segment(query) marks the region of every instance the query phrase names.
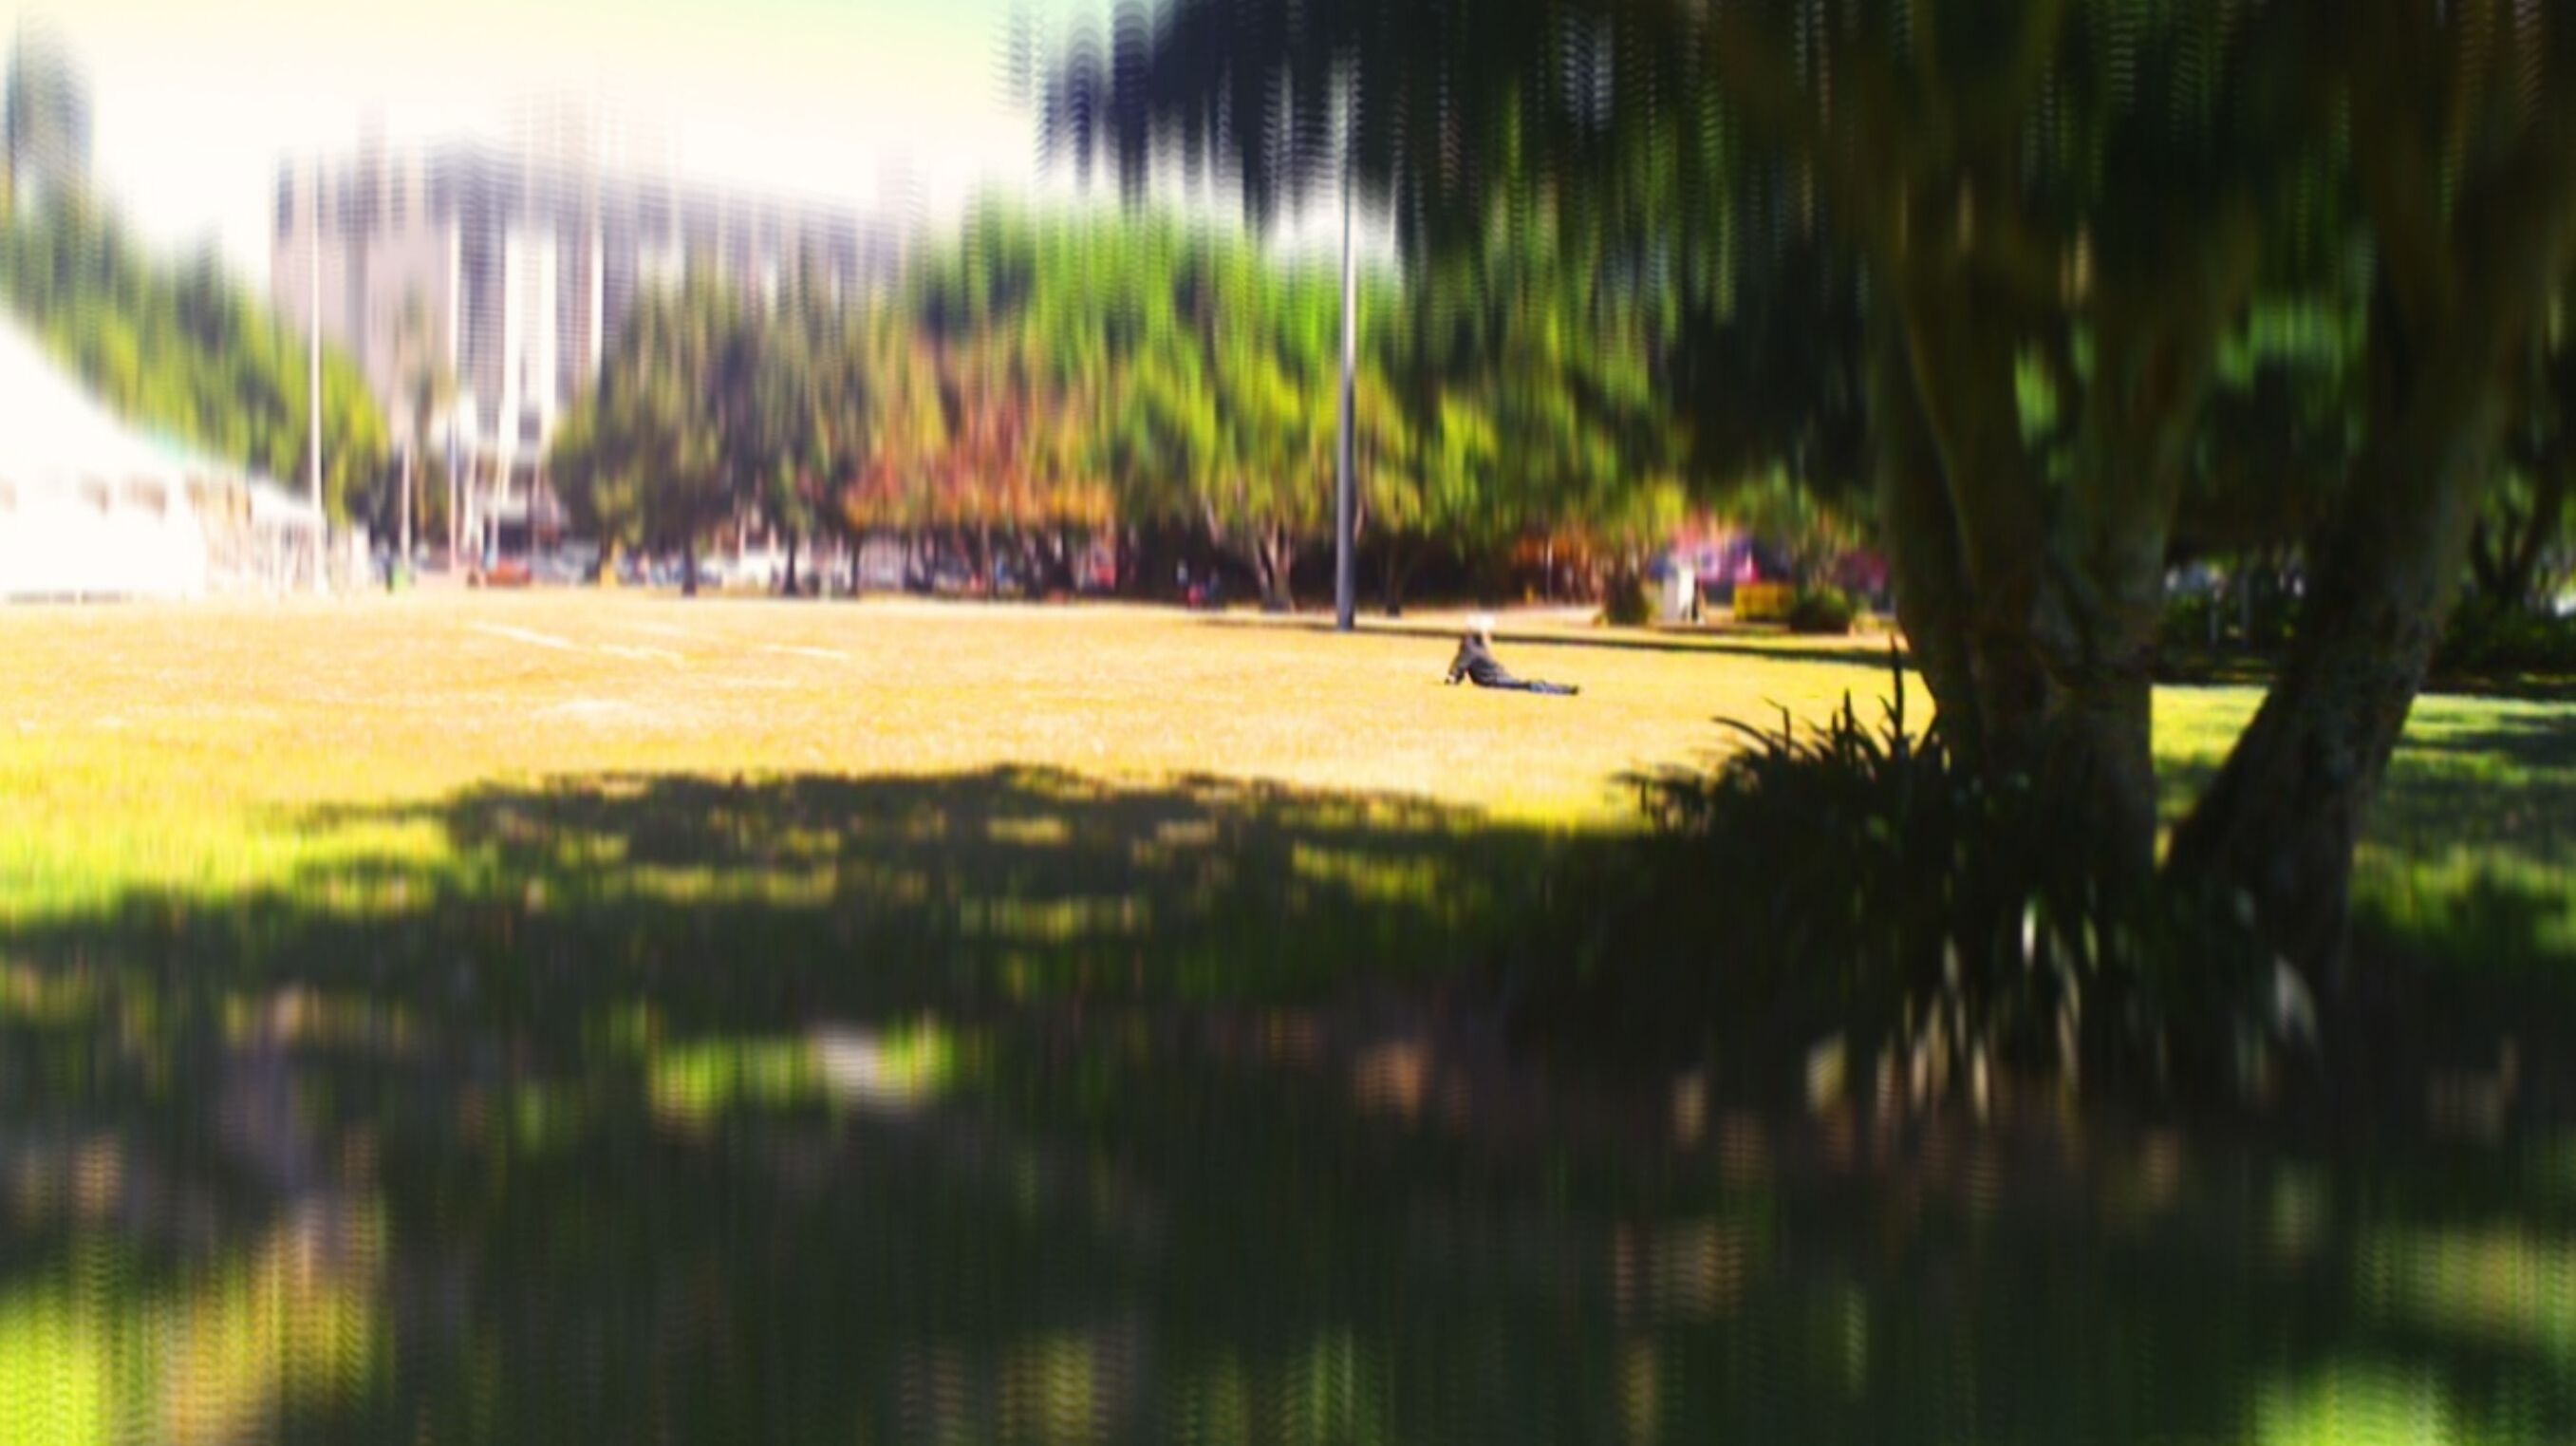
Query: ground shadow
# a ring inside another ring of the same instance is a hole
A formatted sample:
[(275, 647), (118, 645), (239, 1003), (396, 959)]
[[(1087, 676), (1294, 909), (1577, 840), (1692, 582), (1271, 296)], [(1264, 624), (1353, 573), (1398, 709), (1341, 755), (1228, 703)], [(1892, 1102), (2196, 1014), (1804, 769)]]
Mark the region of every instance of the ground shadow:
[[(2326, 1159), (2094, 1123), (2076, 1131), (1741, 1108), (1683, 1081), (1640, 1101), (1527, 1077), (1482, 1027), (1472, 991), (1453, 1018), (1437, 999), (1619, 840), (1547, 834), (1424, 803), (1197, 780), (1128, 787), (1037, 769), (912, 778), (594, 776), (298, 816), (319, 860), (250, 893), (143, 892), (108, 908), (17, 919), (0, 953), (0, 1385), (52, 1412), (52, 1439), (1326, 1441), (2243, 1439), (2264, 1411), (2296, 1440), (2314, 1403), (2385, 1389), (2397, 1408), (2506, 1440), (2561, 1439), (2576, 1426), (2576, 1397), (2549, 1295), (2480, 1282), (2569, 1279), (2576, 1158), (2482, 1138)], [(2459, 1086), (2464, 1121), (2484, 1120), (2474, 1078)]]
[(2473, 724), (2408, 737), (2403, 745), (2408, 751), (2475, 761), (2491, 777), (2499, 765), (2531, 772), (2576, 774), (2576, 720), (2561, 713), (2519, 712), (2482, 717)]
[[(2155, 679), (2159, 686), (2267, 688), (2276, 674), (2277, 659), (2260, 653), (2167, 645), (2159, 655)], [(2425, 681), (2422, 697), (2483, 697), (2532, 702), (2576, 702), (2576, 675), (2437, 670)]]
[[(2547, 713), (2480, 713), (2461, 721), (2420, 718), (2401, 741), (2372, 809), (2355, 872), (2355, 942), (2366, 954), (2428, 974), (2427, 985), (2451, 992), (2447, 975), (2514, 979), (2511, 997), (2477, 1006), (2489, 1018), (2529, 993), (2561, 1012), (2576, 998), (2576, 730)], [(2169, 822), (2180, 818), (2216, 774), (2217, 762), (2206, 760), (2160, 768), (2161, 809)]]
[[(1846, 644), (1795, 641), (1755, 642), (1741, 635), (1707, 634), (1640, 636), (1633, 632), (1586, 635), (1518, 630), (1499, 624), (1492, 635), (1498, 645), (1741, 657), (1850, 666), (1884, 673), (1890, 662), (1885, 640), (1858, 639)], [(1330, 619), (1253, 618), (1217, 615), (1200, 620), (1212, 628), (1330, 633), (1337, 629)], [(1437, 641), (1454, 646), (1460, 634), (1456, 627), (1414, 622), (1370, 620), (1364, 629), (1369, 635)]]

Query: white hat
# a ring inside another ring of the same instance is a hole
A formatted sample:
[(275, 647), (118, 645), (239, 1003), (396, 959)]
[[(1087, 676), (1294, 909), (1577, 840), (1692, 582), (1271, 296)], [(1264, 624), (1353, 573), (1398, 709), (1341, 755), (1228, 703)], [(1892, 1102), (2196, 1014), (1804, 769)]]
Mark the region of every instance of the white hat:
[(1494, 616), (1489, 613), (1476, 613), (1470, 615), (1468, 619), (1469, 629), (1480, 637), (1490, 638), (1494, 627)]

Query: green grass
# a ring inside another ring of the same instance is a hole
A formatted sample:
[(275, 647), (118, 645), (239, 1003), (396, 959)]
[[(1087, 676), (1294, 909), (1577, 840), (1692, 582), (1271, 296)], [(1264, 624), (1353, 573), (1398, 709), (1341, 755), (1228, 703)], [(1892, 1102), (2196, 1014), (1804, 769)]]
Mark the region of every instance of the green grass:
[[(2364, 933), (2440, 964), (2488, 968), (2576, 969), (2576, 704), (2433, 693), (2417, 700), (2356, 861), (2355, 907)], [(2214, 771), (2261, 696), (2251, 687), (2163, 689), (2157, 697), (2158, 750), (2168, 813), (2176, 815)]]
[[(1358, 986), (1435, 986), (1498, 954), (1569, 870), (1635, 821), (1615, 778), (1722, 747), (1715, 716), (1809, 716), (1886, 684), (1879, 647), (1527, 627), (1499, 649), (1516, 670), (1584, 685), (1572, 701), (1441, 688), (1450, 644), (1438, 618), (1337, 639), (1306, 624), (1166, 614), (523, 595), (0, 614), (0, 1441), (217, 1440), (2072, 1440), (2565, 1439), (2576, 1405), (2563, 1320), (2575, 1148), (2278, 1159), (2070, 1121), (2057, 1171), (2012, 1140), (1932, 1135), (1923, 1150), (1677, 1088), (1646, 1106), (1571, 1088)], [(2364, 866), (2374, 926), (2437, 950), (2509, 945), (2565, 962), (2568, 710), (2439, 698), (2420, 709)], [(2245, 690), (2168, 690), (2159, 715), (2178, 796), (2254, 703)]]
[[(364, 887), (506, 890), (515, 871), (611, 879), (676, 900), (829, 891), (812, 861), (693, 859), (683, 838), (643, 870), (560, 837), (532, 853), (455, 826), (477, 797), (601, 788), (600, 779), (715, 782), (840, 781), (886, 789), (1027, 771), (1092, 798), (1260, 788), (1273, 807), (1409, 843), (1391, 854), (1287, 840), (1286, 873), (1357, 900), (1432, 899), (1491, 866), (1524, 867), (1537, 841), (1621, 828), (1634, 820), (1620, 774), (1703, 758), (1726, 744), (1714, 718), (1820, 717), (1849, 689), (1866, 701), (1886, 690), (1881, 638), (1841, 643), (1617, 632), (1541, 624), (1506, 630), (1501, 651), (1521, 672), (1582, 683), (1581, 699), (1551, 700), (1439, 687), (1449, 623), (1421, 618), (1338, 639), (1308, 624), (1199, 619), (1150, 610), (831, 606), (578, 594), (357, 600), (332, 606), (16, 610), (0, 614), (0, 672), (14, 681), (0, 715), (0, 925), (157, 900), (175, 905), (307, 889), (336, 911), (362, 910)], [(2434, 696), (2419, 704), (2359, 865), (2359, 908), (2372, 927), (2445, 959), (2537, 962), (2576, 955), (2576, 706)], [(948, 832), (929, 861), (944, 878), (972, 880), (1008, 852), (1079, 876), (1087, 862), (1167, 856), (1168, 809), (1052, 810), (1042, 801), (984, 798), (975, 841)], [(2170, 812), (2182, 808), (2258, 700), (2249, 687), (2162, 690), (2157, 723)], [(1038, 887), (989, 923), (1042, 940), (1088, 931), (1123, 902), (1111, 892), (1046, 898)], [(848, 849), (834, 819), (805, 819), (817, 842)], [(685, 833), (706, 819), (660, 819)]]

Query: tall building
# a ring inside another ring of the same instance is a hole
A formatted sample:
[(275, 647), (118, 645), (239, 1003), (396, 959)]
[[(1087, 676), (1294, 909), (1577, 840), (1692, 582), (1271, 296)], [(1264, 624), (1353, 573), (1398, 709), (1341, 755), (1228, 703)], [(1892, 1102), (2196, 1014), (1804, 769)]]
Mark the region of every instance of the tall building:
[(676, 182), (646, 147), (560, 106), (522, 114), (507, 145), (458, 142), (425, 148), (392, 149), (371, 132), (352, 157), (329, 166), (286, 164), (278, 180), (270, 282), (276, 305), (299, 329), (308, 324), (318, 243), (321, 331), (355, 357), (400, 436), (413, 429), (405, 378), (424, 358), (452, 378), (454, 402), (447, 416), (430, 420), (470, 474), (468, 542), (512, 551), (554, 523), (541, 463), (561, 417), (594, 377), (642, 289), (702, 269), (717, 270), (752, 294), (773, 295), (783, 277), (800, 270), (823, 295), (856, 295), (891, 278), (899, 256), (900, 230), (884, 219)]
[(12, 200), (21, 207), (85, 186), (90, 163), (92, 117), (86, 83), (58, 38), (47, 30), (22, 24), (14, 39), (6, 80), (5, 136)]

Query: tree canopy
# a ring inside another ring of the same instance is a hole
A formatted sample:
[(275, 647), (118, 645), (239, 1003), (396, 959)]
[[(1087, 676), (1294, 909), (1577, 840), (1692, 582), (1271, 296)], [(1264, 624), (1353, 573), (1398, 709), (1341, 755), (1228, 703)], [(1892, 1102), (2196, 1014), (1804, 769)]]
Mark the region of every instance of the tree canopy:
[[(914, 268), (901, 293), (844, 309), (793, 296), (757, 305), (702, 280), (643, 309), (558, 447), (555, 472), (580, 523), (626, 545), (678, 549), (735, 516), (758, 515), (790, 538), (822, 530), (956, 534), (981, 551), (991, 539), (1093, 533), (1116, 522), (1194, 532), (1253, 571), (1265, 600), (1284, 606), (1298, 549), (1327, 530), (1334, 468), (1341, 287), (1330, 265), (1270, 253), (1253, 238), (1163, 215), (1039, 214), (989, 205)], [(1391, 591), (1424, 548), (1498, 549), (1527, 527), (1631, 533), (1654, 513), (1634, 504), (1668, 476), (1673, 446), (1653, 401), (1649, 340), (1624, 312), (1592, 305), (1570, 265), (1527, 271), (1528, 306), (1445, 305), (1374, 270), (1361, 278), (1357, 407), (1363, 533), (1387, 560)], [(713, 459), (705, 476), (680, 467), (682, 436)], [(687, 414), (656, 411), (662, 390), (699, 403)], [(685, 348), (647, 339), (682, 326), (698, 340)]]
[(1133, 179), (1176, 157), (1236, 188), (1255, 217), (1289, 206), (1348, 164), (1421, 257), (1472, 254), (1493, 229), (1552, 232), (1610, 275), (1634, 273), (1671, 346), (1661, 392), (1710, 466), (1770, 453), (1820, 484), (1871, 473), (1906, 634), (1954, 742), (2003, 771), (2047, 775), (2052, 796), (2083, 800), (2106, 878), (2138, 880), (2153, 867), (2157, 828), (2149, 695), (2171, 547), (2198, 514), (2299, 531), (2310, 581), (2295, 647), (2236, 753), (2175, 836), (2168, 869), (2245, 895), (2283, 949), (2314, 962), (2339, 954), (2350, 850), (2458, 586), (2511, 422), (2528, 408), (2527, 371), (2576, 242), (2576, 26), (2512, 0), (2262, 0), (2177, 6), (2152, 0), (1745, 0), (1691, 7), (1604, 0), (1177, 1), (1076, 50), (1049, 90), (1049, 135)]
[(743, 502), (735, 465), (758, 444), (745, 418), (747, 364), (737, 299), (729, 289), (700, 278), (673, 292), (651, 294), (638, 303), (615, 355), (603, 367), (594, 391), (569, 417), (555, 440), (551, 464), (557, 487), (576, 523), (605, 545), (681, 551), (688, 559), (687, 587), (696, 589), (696, 552), (714, 528), (735, 514)]

